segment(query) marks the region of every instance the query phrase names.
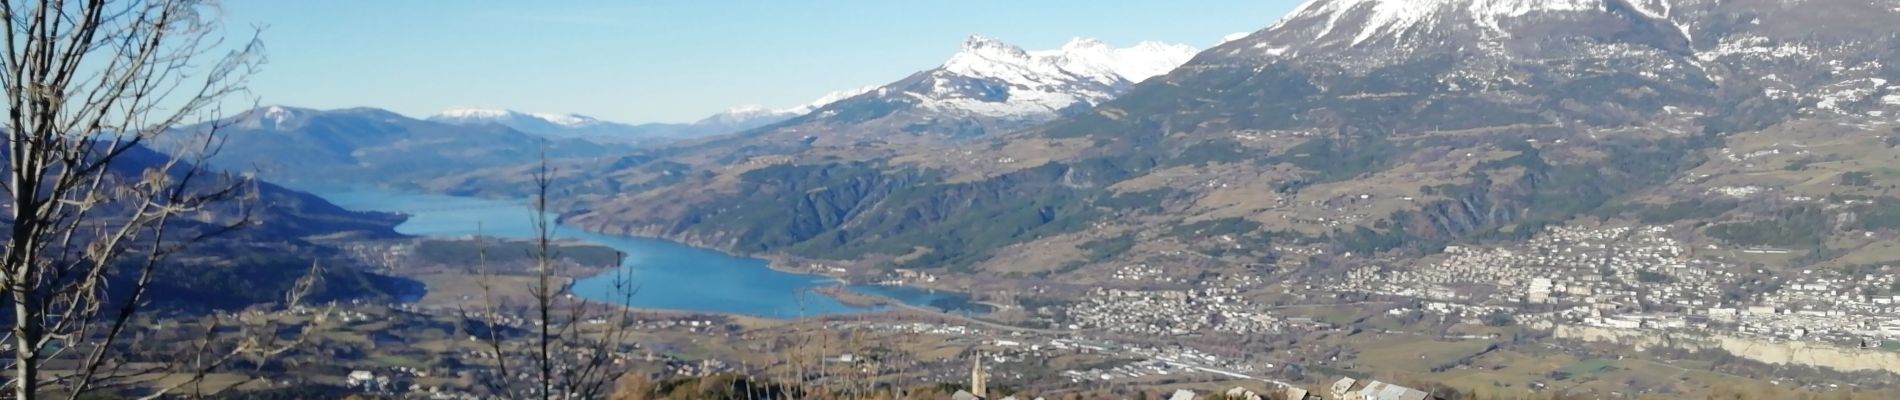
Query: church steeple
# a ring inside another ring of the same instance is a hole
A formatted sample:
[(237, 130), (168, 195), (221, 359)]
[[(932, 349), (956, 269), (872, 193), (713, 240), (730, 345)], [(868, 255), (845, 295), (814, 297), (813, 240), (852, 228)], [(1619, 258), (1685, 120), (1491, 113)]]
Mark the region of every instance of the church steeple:
[(987, 374), (982, 365), (982, 354), (979, 352), (973, 361), (973, 365), (971, 373), (971, 392), (979, 398), (988, 399), (987, 384)]

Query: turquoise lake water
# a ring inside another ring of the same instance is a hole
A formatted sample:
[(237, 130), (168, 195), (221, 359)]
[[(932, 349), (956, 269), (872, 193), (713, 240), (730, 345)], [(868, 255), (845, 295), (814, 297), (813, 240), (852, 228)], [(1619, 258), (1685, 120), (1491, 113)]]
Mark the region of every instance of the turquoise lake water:
[[(593, 300), (614, 303), (626, 298), (613, 284), (616, 276), (627, 278), (637, 290), (626, 304), (634, 308), (746, 315), (782, 319), (869, 312), (877, 309), (853, 307), (810, 290), (837, 284), (832, 278), (770, 270), (764, 260), (736, 256), (662, 240), (608, 236), (557, 225), (554, 236), (608, 246), (627, 255), (620, 271), (576, 282), (575, 295)], [(475, 234), (508, 239), (533, 238), (532, 212), (527, 203), (440, 195), (363, 191), (324, 193), (321, 197), (348, 209), (399, 212), (411, 217), (395, 229), (402, 234), (437, 237), (467, 237)], [(962, 294), (890, 286), (852, 285), (852, 290), (918, 305), (967, 312), (975, 311)]]

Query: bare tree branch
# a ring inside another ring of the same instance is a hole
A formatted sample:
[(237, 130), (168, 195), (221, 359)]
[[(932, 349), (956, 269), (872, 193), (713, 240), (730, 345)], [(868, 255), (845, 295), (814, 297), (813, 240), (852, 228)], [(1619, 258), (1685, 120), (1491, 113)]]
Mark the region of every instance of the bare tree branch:
[[(177, 136), (181, 125), (215, 118), (220, 101), (242, 92), (247, 77), (263, 62), (261, 42), (253, 38), (220, 55), (222, 29), (213, 16), (216, 4), (205, 0), (113, 0), (35, 1), (0, 0), (0, 16), (7, 22), (0, 54), (0, 83), (6, 90), (4, 186), (7, 208), (0, 268), (0, 313), (8, 317), (5, 337), (10, 348), (8, 389), (14, 399), (36, 399), (53, 389), (70, 399), (119, 382), (121, 341), (149, 300), (145, 297), (164, 259), (195, 243), (250, 225), (249, 208), (237, 205), (235, 220), (183, 228), (174, 225), (188, 216), (226, 204), (241, 203), (258, 190), (248, 179), (206, 170), (206, 160), (219, 149), (216, 123), (198, 140), (159, 140), (165, 136)], [(271, 352), (247, 342), (226, 353), (202, 353), (197, 376), (237, 357)], [(52, 372), (42, 368), (51, 361), (68, 365)], [(155, 152), (151, 144), (175, 144), (163, 153)], [(211, 330), (199, 350), (211, 351)]]
[[(507, 307), (497, 295), (492, 273), (479, 265), (485, 313), (490, 327), (483, 342), (496, 360), (499, 378), (488, 382), (492, 391), (506, 398), (573, 399), (605, 399), (612, 393), (615, 384), (624, 372), (616, 361), (623, 355), (619, 350), (630, 345), (635, 313), (627, 306), (636, 290), (625, 270), (617, 268), (624, 260), (624, 253), (616, 259), (612, 285), (617, 303), (600, 303), (574, 298), (574, 275), (566, 270), (568, 263), (561, 259), (555, 240), (555, 227), (549, 203), (553, 175), (544, 158), (534, 177), (535, 196), (532, 200), (533, 224), (531, 281), (527, 283), (530, 335), (526, 344), (505, 340), (497, 327), (500, 309)], [(473, 320), (467, 308), (463, 308), (464, 320)]]

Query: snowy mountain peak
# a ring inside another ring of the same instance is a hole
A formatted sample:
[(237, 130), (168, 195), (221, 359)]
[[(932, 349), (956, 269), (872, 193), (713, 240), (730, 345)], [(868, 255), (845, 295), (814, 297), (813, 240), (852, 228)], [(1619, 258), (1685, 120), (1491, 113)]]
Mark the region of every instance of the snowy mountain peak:
[(558, 125), (569, 127), (582, 127), (601, 124), (605, 122), (592, 117), (572, 113), (564, 114), (536, 113), (529, 113), (530, 116)]
[(752, 104), (736, 106), (698, 121), (694, 124), (705, 125), (746, 126), (757, 126), (772, 122), (776, 122), (807, 114), (826, 105), (876, 89), (877, 85), (850, 89), (831, 92), (809, 103), (791, 107), (775, 109), (760, 105)]
[(790, 116), (784, 115), (779, 111), (759, 105), (739, 105), (731, 108), (698, 121), (694, 124), (707, 125), (731, 125), (744, 124), (749, 121), (770, 120), (789, 118)]
[(1024, 52), (1021, 48), (1001, 41), (1000, 40), (979, 35), (970, 35), (962, 45), (962, 52), (974, 52), (978, 53), (989, 52), (1018, 53)]
[(962, 49), (941, 67), (946, 71), (967, 77), (1000, 79), (1012, 83), (1022, 83), (1034, 86), (1032, 81), (1038, 81), (1080, 78), (1110, 85), (1123, 81), (1134, 83), (1166, 72), (1184, 63), (1198, 51), (1191, 46), (1153, 42), (1143, 42), (1131, 47), (1117, 49), (1093, 38), (1075, 38), (1056, 50), (1026, 51), (1019, 47), (981, 36), (971, 36)]
[(1198, 50), (1190, 46), (1157, 42), (1143, 42), (1129, 47), (1117, 48), (1096, 39), (1075, 37), (1056, 49), (1030, 51), (989, 37), (973, 35), (940, 67), (878, 89), (873, 97), (882, 101), (912, 104), (925, 109), (1016, 119), (1044, 118), (1078, 106), (1092, 106), (1113, 97), (1137, 83), (1172, 70), (1196, 55)]
[(580, 136), (574, 132), (612, 129), (621, 125), (583, 115), (568, 113), (539, 113), (523, 112), (505, 109), (472, 107), (458, 107), (442, 111), (425, 119), (435, 122), (462, 125), (472, 125), (493, 124), (505, 126), (523, 132), (540, 135), (561, 137), (570, 136)]
[(314, 110), (276, 105), (272, 105), (251, 110), (244, 115), (240, 116), (239, 125), (248, 128), (265, 128), (272, 129), (290, 127), (300, 123), (315, 111)]
[(1157, 42), (1143, 42), (1128, 48), (1114, 49), (1100, 42), (1091, 40), (1080, 45), (1072, 41), (1070, 46), (1065, 46), (1057, 56), (1059, 66), (1066, 70), (1086, 76), (1109, 74), (1132, 83), (1137, 83), (1151, 77), (1163, 74), (1181, 65), (1197, 53), (1198, 49), (1190, 46)]
[(430, 117), (430, 119), (490, 119), (508, 117), (522, 114), (511, 110), (486, 108), (462, 107), (458, 107), (442, 111)]
[(769, 113), (774, 111), (764, 106), (755, 104), (747, 104), (732, 107), (722, 112), (724, 113), (731, 114), (746, 114)]
[(596, 118), (577, 114), (545, 113), (529, 113), (505, 109), (470, 107), (458, 107), (442, 111), (426, 119), (433, 121), (455, 123), (498, 123), (511, 126), (523, 122), (543, 123), (566, 127), (584, 127), (606, 123)]
[[(1297, 8), (1271, 30), (1281, 29), (1290, 22), (1306, 19), (1324, 20), (1324, 26), (1314, 38), (1349, 37), (1351, 44), (1355, 45), (1386, 36), (1402, 36), (1410, 32), (1434, 29), (1428, 24), (1448, 21), (1470, 22), (1500, 34), (1506, 33), (1501, 27), (1503, 20), (1543, 12), (1562, 12), (1603, 10), (1607, 7), (1606, 0), (1310, 0)], [(1345, 23), (1348, 18), (1356, 19), (1358, 23)]]
[(272, 105), (264, 109), (262, 118), (280, 123), (296, 116), (297, 112), (285, 107)]
[(993, 39), (980, 36), (971, 36), (963, 45), (960, 51), (955, 54), (942, 66), (946, 69), (962, 74), (979, 76), (990, 73), (999, 68), (1017, 68), (1033, 63), (1033, 58), (1022, 48)]

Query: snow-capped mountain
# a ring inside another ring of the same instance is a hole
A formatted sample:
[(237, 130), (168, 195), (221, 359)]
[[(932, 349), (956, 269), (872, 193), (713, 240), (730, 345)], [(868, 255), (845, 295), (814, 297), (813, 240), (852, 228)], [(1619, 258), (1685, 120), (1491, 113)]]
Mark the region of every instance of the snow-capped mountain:
[[(1882, 58), (1893, 53), (1891, 27), (1900, 13), (1900, 0), (1763, 0), (1741, 1), (1693, 0), (1311, 0), (1269, 28), (1219, 45), (1200, 60), (1206, 67), (1292, 65), (1332, 71), (1344, 77), (1375, 77), (1349, 84), (1404, 83), (1408, 92), (1443, 89), (1455, 93), (1492, 93), (1493, 100), (1521, 102), (1530, 97), (1504, 93), (1573, 89), (1590, 96), (1602, 95), (1602, 107), (1583, 112), (1585, 99), (1570, 97), (1568, 106), (1548, 110), (1574, 110), (1586, 120), (1617, 115), (1632, 121), (1690, 95), (1707, 96), (1717, 86), (1729, 91), (1703, 101), (1741, 101), (1739, 95), (1764, 95), (1773, 101), (1799, 105), (1803, 112), (1849, 113), (1880, 112), (1881, 94), (1896, 91), (1894, 69)], [(1625, 92), (1617, 94), (1604, 85), (1614, 82)], [(1691, 104), (1672, 104), (1690, 110)]]
[(738, 125), (764, 121), (775, 122), (797, 116), (798, 114), (787, 115), (778, 110), (771, 109), (758, 105), (741, 105), (707, 117), (695, 122), (695, 124), (724, 125)]
[(789, 114), (794, 116), (807, 114), (817, 109), (830, 104), (870, 92), (879, 88), (875, 85), (861, 87), (831, 92), (809, 103), (793, 107), (777, 110), (781, 114)]
[(857, 88), (831, 92), (809, 103), (791, 107), (774, 109), (759, 105), (744, 105), (735, 107), (695, 122), (694, 125), (719, 126), (761, 126), (786, 120), (807, 114), (823, 106), (874, 90), (878, 86), (866, 86)]
[(1150, 78), (1167, 73), (1198, 54), (1192, 46), (1145, 41), (1121, 49), (1093, 39), (1076, 38), (1056, 49), (1032, 51), (994, 39), (972, 35), (941, 64), (888, 84), (836, 92), (803, 106), (780, 109), (743, 107), (706, 119), (702, 123), (776, 119), (784, 116), (799, 115), (731, 138), (696, 144), (694, 148), (732, 158), (794, 153), (815, 147), (859, 150), (855, 158), (911, 145), (951, 142), (1026, 127), (1106, 102)]
[[(629, 151), (631, 147), (596, 143), (577, 139), (544, 137), (496, 123), (464, 125), (412, 118), (387, 110), (365, 107), (325, 110), (280, 106), (268, 106), (250, 110), (221, 121), (183, 128), (188, 131), (202, 131), (219, 125), (222, 150), (209, 161), (213, 166), (234, 171), (257, 171), (262, 177), (282, 183), (322, 186), (346, 186), (407, 183), (439, 175), (471, 169), (516, 165), (535, 161), (544, 155), (552, 158), (601, 156)], [(509, 117), (505, 112), (463, 110), (450, 114), (458, 118)], [(576, 127), (588, 125), (587, 119), (553, 119)]]
[(507, 120), (532, 120), (565, 127), (577, 127), (598, 124), (602, 122), (594, 118), (575, 114), (527, 113), (501, 109), (471, 108), (456, 108), (443, 111), (428, 118), (440, 122), (473, 121), (489, 122)]
[[(676, 177), (678, 184), (612, 191), (567, 220), (600, 231), (680, 238), (753, 252), (849, 254), (895, 249), (864, 264), (881, 266), (915, 248), (931, 248), (929, 267), (971, 259), (973, 271), (1001, 273), (1027, 262), (1046, 262), (1042, 249), (1071, 248), (1108, 232), (1179, 232), (1188, 221), (1233, 221), (1245, 246), (1218, 245), (1227, 258), (1267, 261), (1285, 255), (1270, 249), (1283, 231), (1359, 255), (1482, 238), (1513, 237), (1576, 220), (1609, 221), (1607, 213), (1701, 204), (1717, 189), (1769, 188), (1747, 207), (1666, 224), (1685, 236), (1781, 218), (1789, 207), (1821, 209), (1820, 192), (1887, 193), (1837, 182), (1891, 162), (1900, 112), (1900, 3), (1893, 0), (1312, 0), (1273, 26), (1223, 43), (1181, 66), (1098, 103), (1092, 97), (1137, 80), (1108, 68), (1079, 69), (1041, 53), (976, 38), (946, 64), (754, 135), (652, 159), (626, 159), (590, 176), (625, 176), (626, 187)], [(1067, 104), (1095, 106), (1011, 131), (1006, 117), (1060, 111)], [(941, 245), (974, 231), (1001, 244), (988, 249)], [(1135, 188), (1161, 194), (1116, 206), (1100, 200)], [(1077, 277), (1112, 268), (1117, 262), (1079, 268)], [(1617, 222), (1651, 219), (1628, 211)], [(1127, 258), (1150, 259), (1152, 252), (1134, 251)]]
[[(1296, 58), (1309, 53), (1341, 58), (1341, 64), (1384, 65), (1414, 58), (1420, 53), (1506, 54), (1525, 51), (1570, 52), (1580, 36), (1667, 45), (1675, 49), (1687, 48), (1690, 32), (1668, 17), (1677, 11), (1674, 4), (1693, 0), (1314, 0), (1302, 4), (1273, 26), (1244, 39), (1229, 41), (1218, 54), (1242, 57)], [(1506, 44), (1544, 41), (1553, 38), (1563, 38), (1571, 43), (1555, 43), (1533, 48)], [(1231, 42), (1247, 42), (1248, 46), (1229, 46)]]
[(528, 133), (555, 138), (580, 138), (626, 142), (654, 143), (737, 132), (788, 120), (808, 113), (822, 106), (872, 90), (874, 86), (831, 92), (812, 102), (796, 106), (775, 109), (754, 105), (738, 106), (691, 123), (657, 123), (629, 124), (602, 120), (580, 114), (537, 113), (491, 108), (456, 108), (443, 111), (426, 118), (430, 121), (465, 126), (488, 124), (497, 124)]
[[(1065, 111), (1085, 108), (1106, 101), (1144, 80), (1168, 72), (1194, 56), (1198, 50), (1186, 45), (1146, 42), (1118, 49), (1095, 39), (1076, 38), (1057, 49), (1033, 51), (985, 37), (972, 36), (942, 65), (887, 85), (834, 91), (806, 104), (783, 108), (742, 105), (688, 124), (652, 123), (635, 125), (604, 121), (582, 115), (520, 112), (505, 109), (461, 108), (448, 110), (427, 118), (432, 121), (461, 125), (498, 124), (525, 132), (552, 137), (575, 137), (643, 141), (675, 140), (743, 131), (807, 116), (816, 121), (850, 124), (880, 118), (900, 110), (913, 110), (907, 118), (933, 121), (951, 119), (957, 133), (983, 132), (993, 121), (1000, 127), (1013, 127), (1053, 118)], [(926, 127), (912, 126), (913, 131), (932, 130)]]
[(230, 117), (226, 121), (231, 125), (227, 128), (242, 130), (285, 131), (304, 129), (313, 124), (330, 124), (346, 118), (354, 122), (384, 124), (399, 124), (412, 119), (405, 116), (382, 109), (367, 107), (360, 107), (330, 110), (324, 110), (278, 105), (258, 107)]
[(960, 50), (939, 67), (877, 89), (873, 98), (864, 100), (903, 105), (945, 113), (1012, 119), (1036, 119), (1050, 117), (1068, 109), (1091, 106), (1114, 97), (1138, 82), (1171, 70), (1193, 57), (1197, 50), (1185, 45), (1145, 42), (1127, 48), (1114, 48), (1098, 40), (1077, 38), (1057, 49), (1032, 51), (991, 38), (972, 36), (965, 41)]
[(235, 124), (237, 128), (250, 129), (290, 129), (306, 120), (311, 115), (319, 111), (308, 109), (273, 105), (252, 110), (238, 116)]
[(465, 107), (446, 110), (426, 118), (430, 121), (459, 125), (497, 124), (509, 127), (523, 132), (550, 137), (586, 137), (612, 133), (631, 126), (601, 120), (587, 116), (575, 114), (533, 113), (502, 109)]
[[(1407, 35), (1426, 33), (1448, 22), (1469, 22), (1489, 33), (1508, 36), (1511, 32), (1502, 27), (1513, 19), (1539, 14), (1605, 10), (1610, 4), (1603, 0), (1428, 0), (1406, 1), (1368, 0), (1330, 0), (1308, 2), (1290, 14), (1304, 18), (1321, 17), (1327, 22), (1315, 38), (1342, 40), (1349, 37), (1352, 44), (1360, 44), (1379, 38), (1403, 37)], [(1356, 16), (1362, 18), (1361, 22), (1342, 27), (1339, 21)], [(1293, 22), (1300, 18), (1288, 18)]]

